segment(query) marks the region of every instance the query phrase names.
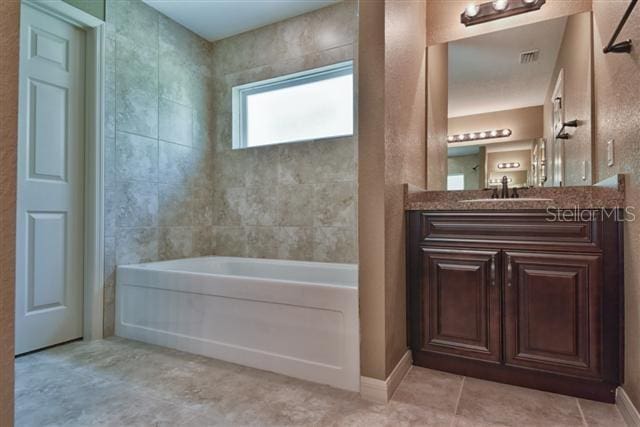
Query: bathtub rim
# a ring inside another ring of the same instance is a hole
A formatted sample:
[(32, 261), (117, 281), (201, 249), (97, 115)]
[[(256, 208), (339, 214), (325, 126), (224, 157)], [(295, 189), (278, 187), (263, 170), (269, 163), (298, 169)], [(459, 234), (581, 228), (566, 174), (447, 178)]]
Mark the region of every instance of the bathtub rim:
[[(234, 278), (265, 283), (271, 283), (276, 282), (284, 284), (327, 287), (353, 289), (359, 292), (359, 273), (358, 264), (342, 263), (329, 263), (313, 261), (282, 260), (274, 259), (219, 256), (212, 256), (192, 257), (132, 264), (121, 264), (117, 265), (117, 272), (124, 270), (146, 272), (161, 272), (177, 274), (183, 274), (191, 276), (197, 276), (227, 278)], [(223, 261), (248, 260), (261, 264), (280, 263), (284, 265), (311, 266), (322, 266), (347, 269), (351, 272), (353, 269), (354, 277), (354, 281), (342, 284), (320, 282), (311, 282), (303, 280), (295, 280), (278, 278), (251, 276), (232, 274), (211, 273), (199, 271), (190, 271), (185, 269), (163, 268), (152, 268), (159, 265), (192, 260), (203, 260), (206, 259), (218, 259)]]

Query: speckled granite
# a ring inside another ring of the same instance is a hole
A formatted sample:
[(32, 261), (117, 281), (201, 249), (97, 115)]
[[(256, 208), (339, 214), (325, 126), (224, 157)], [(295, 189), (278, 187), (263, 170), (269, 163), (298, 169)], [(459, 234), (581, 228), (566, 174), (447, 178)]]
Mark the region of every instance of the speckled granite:
[[(478, 201), (468, 202), (469, 200), (488, 199), (492, 196), (490, 190), (438, 191), (425, 191), (408, 185), (404, 185), (406, 210), (498, 210), (521, 209), (585, 209), (625, 207), (624, 175), (619, 175), (593, 186), (532, 188), (518, 191), (521, 199), (515, 200), (507, 199), (496, 201)], [(539, 199), (525, 201), (526, 198)]]

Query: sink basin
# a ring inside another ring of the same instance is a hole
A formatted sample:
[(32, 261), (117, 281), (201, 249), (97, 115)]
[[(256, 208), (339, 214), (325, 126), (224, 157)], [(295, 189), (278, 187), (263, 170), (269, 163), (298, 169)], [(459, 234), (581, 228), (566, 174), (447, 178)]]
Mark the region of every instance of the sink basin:
[(482, 199), (477, 199), (461, 200), (461, 202), (466, 203), (487, 203), (510, 202), (523, 203), (526, 202), (550, 202), (554, 199), (542, 198), (514, 198), (502, 199), (484, 198), (480, 198)]

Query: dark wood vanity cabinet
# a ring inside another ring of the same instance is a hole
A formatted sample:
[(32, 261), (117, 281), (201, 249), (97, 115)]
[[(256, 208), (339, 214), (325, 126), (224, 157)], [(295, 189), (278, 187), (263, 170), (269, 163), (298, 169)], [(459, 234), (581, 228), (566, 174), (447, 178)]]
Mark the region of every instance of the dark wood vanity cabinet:
[(621, 226), (612, 218), (601, 218), (595, 214), (577, 220), (551, 221), (547, 212), (434, 212), (408, 211), (407, 216), (407, 257), (409, 342), (416, 365), (497, 381), (610, 402), (615, 401), (615, 387), (621, 382), (622, 356), (622, 253)]

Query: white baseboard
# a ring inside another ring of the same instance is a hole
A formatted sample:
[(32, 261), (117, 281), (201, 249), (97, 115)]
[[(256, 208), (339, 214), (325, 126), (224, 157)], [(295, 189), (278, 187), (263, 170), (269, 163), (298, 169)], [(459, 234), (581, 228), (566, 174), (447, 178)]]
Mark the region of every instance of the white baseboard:
[(616, 391), (616, 405), (627, 425), (631, 427), (640, 427), (640, 414), (629, 397), (626, 393), (622, 387), (618, 387)]
[(360, 393), (362, 398), (373, 402), (385, 404), (389, 401), (400, 384), (412, 366), (412, 361), (411, 352), (408, 350), (402, 357), (386, 380), (383, 380), (361, 376)]

